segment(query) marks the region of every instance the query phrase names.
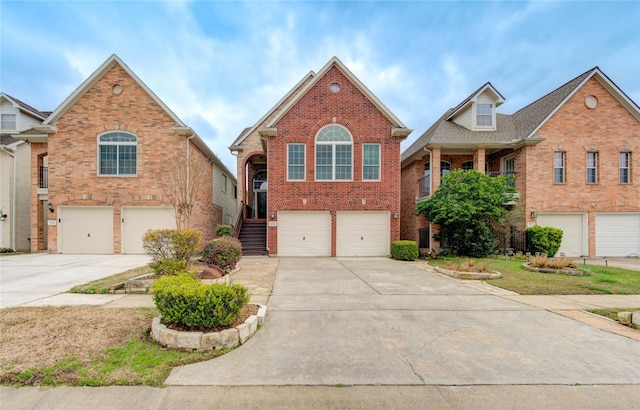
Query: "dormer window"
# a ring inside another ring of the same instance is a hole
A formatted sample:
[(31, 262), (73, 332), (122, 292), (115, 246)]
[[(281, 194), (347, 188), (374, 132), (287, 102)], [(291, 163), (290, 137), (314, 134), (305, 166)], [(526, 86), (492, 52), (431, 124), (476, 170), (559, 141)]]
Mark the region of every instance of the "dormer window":
[(493, 127), (493, 104), (489, 103), (476, 103), (476, 127)]

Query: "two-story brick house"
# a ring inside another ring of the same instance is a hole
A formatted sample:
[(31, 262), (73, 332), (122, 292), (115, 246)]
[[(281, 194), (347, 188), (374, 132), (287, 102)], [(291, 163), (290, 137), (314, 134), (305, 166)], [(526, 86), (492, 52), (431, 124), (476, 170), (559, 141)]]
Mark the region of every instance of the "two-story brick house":
[(560, 251), (568, 256), (624, 256), (640, 254), (640, 162), (635, 158), (640, 150), (640, 108), (599, 69), (595, 67), (511, 115), (497, 114), (496, 109), (505, 99), (490, 83), (486, 83), (457, 106), (449, 110), (407, 149), (402, 153), (402, 238), (416, 240), (422, 248), (438, 248), (432, 236), (437, 228), (420, 216), (411, 215), (418, 202), (427, 199), (440, 185), (441, 177), (452, 169), (475, 169), (495, 175), (506, 174), (515, 175), (515, 187), (518, 192), (521, 221), (517, 224), (520, 229), (535, 225), (559, 227), (565, 232)]
[(229, 149), (237, 153), (238, 163), (237, 175), (242, 185), (239, 200), (245, 205), (243, 217), (267, 225), (267, 240), (265, 246), (269, 254), (283, 256), (375, 256), (388, 255), (390, 242), (400, 238), (399, 214), (400, 210), (400, 142), (412, 132), (356, 77), (335, 56), (318, 73), (310, 72), (253, 126), (245, 129)]
[[(195, 201), (189, 227), (202, 231), (204, 240), (214, 238), (216, 225), (223, 222), (223, 214), (229, 214), (225, 219), (229, 222), (235, 219), (235, 178), (195, 132), (174, 114), (116, 55), (112, 55), (39, 125), (18, 135), (31, 144), (31, 250), (58, 253), (143, 253), (141, 237), (149, 228), (176, 228), (175, 201), (182, 192), (191, 192)], [(37, 175), (44, 162), (48, 162), (48, 185), (39, 184)], [(189, 185), (197, 174), (203, 175), (198, 186)], [(223, 195), (231, 196), (232, 201), (224, 201)], [(173, 177), (173, 184), (166, 177)]]

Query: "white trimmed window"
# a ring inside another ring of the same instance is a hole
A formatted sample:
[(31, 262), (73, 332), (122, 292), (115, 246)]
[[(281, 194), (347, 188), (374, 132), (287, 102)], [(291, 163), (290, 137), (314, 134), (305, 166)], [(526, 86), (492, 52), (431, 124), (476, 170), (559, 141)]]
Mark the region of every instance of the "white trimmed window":
[(223, 173), (222, 176), (222, 186), (223, 192), (227, 193), (227, 175)]
[(594, 184), (598, 182), (598, 152), (587, 152), (587, 162), (586, 167), (587, 175), (587, 184)]
[(352, 150), (353, 140), (348, 130), (341, 126), (333, 124), (322, 128), (318, 133), (316, 137), (316, 168), (315, 170), (316, 180), (323, 181), (339, 180), (348, 181), (352, 180), (352, 171), (353, 155)]
[(466, 171), (475, 169), (474, 168), (474, 161), (473, 160), (462, 162), (461, 169)]
[(440, 166), (441, 164), (441, 168), (440, 173), (441, 178), (451, 172), (451, 163), (446, 161), (441, 161)]
[(380, 180), (380, 144), (363, 144), (363, 180)]
[(299, 143), (292, 143), (287, 145), (287, 162), (288, 166), (287, 173), (287, 179), (291, 181), (305, 181), (305, 144)]
[(553, 153), (554, 165), (553, 171), (554, 177), (554, 183), (560, 184), (565, 183), (565, 152), (557, 151)]
[(108, 132), (99, 136), (98, 148), (99, 154), (99, 166), (98, 164), (99, 175), (137, 175), (137, 136), (128, 132), (118, 131), (113, 132)]
[(631, 181), (631, 176), (630, 172), (631, 166), (631, 152), (621, 152), (619, 158), (620, 163), (619, 167), (620, 171), (619, 178), (619, 182), (623, 184), (629, 184)]
[(2, 130), (9, 131), (13, 131), (17, 130), (17, 125), (16, 114), (1, 114), (0, 117), (0, 129)]
[(493, 104), (489, 103), (476, 103), (476, 126), (481, 127), (493, 127)]

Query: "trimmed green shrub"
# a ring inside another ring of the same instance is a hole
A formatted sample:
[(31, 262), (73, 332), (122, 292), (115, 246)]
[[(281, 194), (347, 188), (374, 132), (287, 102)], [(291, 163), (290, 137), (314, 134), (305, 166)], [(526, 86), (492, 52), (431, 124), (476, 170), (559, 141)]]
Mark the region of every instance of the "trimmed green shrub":
[(161, 275), (172, 274), (185, 270), (201, 245), (202, 235), (200, 231), (189, 229), (173, 230), (175, 229), (158, 229), (148, 231), (142, 236), (144, 250), (152, 259), (151, 267), (156, 273)]
[(553, 257), (558, 251), (562, 242), (563, 232), (561, 229), (550, 227), (535, 226), (525, 229), (526, 234), (527, 248), (528, 252), (545, 254), (550, 257)]
[(220, 238), (216, 238), (212, 240), (205, 246), (201, 260), (208, 265), (216, 265), (226, 273), (230, 272), (234, 269), (242, 254), (242, 247), (240, 241), (232, 237), (225, 236)]
[(216, 234), (218, 237), (222, 237), (226, 236), (233, 237), (234, 235), (234, 231), (232, 226), (227, 224), (221, 224), (216, 227)]
[(396, 259), (401, 260), (405, 260), (412, 261), (418, 258), (419, 254), (419, 250), (418, 245), (415, 241), (402, 240), (392, 242), (391, 247), (391, 256)]
[(246, 287), (238, 284), (230, 285), (225, 283), (208, 285), (202, 283), (189, 274), (174, 276), (168, 276), (158, 279), (153, 286), (153, 299), (162, 317), (163, 323), (179, 325), (192, 329), (206, 329), (227, 326), (240, 316), (243, 308), (249, 302), (249, 295)]

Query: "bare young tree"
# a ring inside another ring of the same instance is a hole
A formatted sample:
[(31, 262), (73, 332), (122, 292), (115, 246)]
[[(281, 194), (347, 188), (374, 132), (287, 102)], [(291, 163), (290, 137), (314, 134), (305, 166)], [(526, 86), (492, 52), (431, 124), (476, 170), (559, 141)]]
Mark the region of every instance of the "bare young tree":
[(206, 183), (206, 167), (198, 166), (193, 154), (187, 162), (184, 157), (175, 157), (164, 162), (161, 173), (161, 184), (162, 188), (175, 211), (176, 225), (177, 229), (186, 229), (190, 228), (190, 221), (193, 210), (197, 200), (199, 189), (203, 183)]

